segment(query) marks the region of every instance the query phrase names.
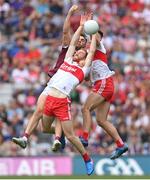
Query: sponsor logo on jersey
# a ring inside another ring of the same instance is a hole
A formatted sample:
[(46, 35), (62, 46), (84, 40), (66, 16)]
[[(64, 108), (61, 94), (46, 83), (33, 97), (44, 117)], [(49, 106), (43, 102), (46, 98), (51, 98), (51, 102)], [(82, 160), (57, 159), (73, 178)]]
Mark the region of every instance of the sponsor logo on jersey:
[(73, 67), (72, 67), (69, 65), (64, 63), (62, 64), (60, 69), (67, 71), (77, 72), (75, 71), (77, 71), (77, 68)]
[(78, 79), (80, 83), (84, 78), (84, 74), (82, 68), (78, 67), (79, 66), (69, 64), (65, 62), (61, 65), (60, 69), (66, 72), (69, 72), (70, 73)]

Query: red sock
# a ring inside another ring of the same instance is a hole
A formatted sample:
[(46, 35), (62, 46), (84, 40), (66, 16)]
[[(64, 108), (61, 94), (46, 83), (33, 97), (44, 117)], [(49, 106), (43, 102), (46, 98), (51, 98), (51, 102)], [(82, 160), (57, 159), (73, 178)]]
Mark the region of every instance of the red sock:
[(29, 138), (29, 134), (28, 133), (24, 133), (24, 136), (28, 139)]
[(61, 137), (57, 136), (56, 135), (55, 140), (60, 140), (60, 138)]
[(86, 153), (83, 155), (82, 156), (85, 162), (89, 161), (90, 159), (89, 155)]
[(89, 134), (87, 131), (84, 131), (83, 134), (83, 139), (88, 140)]
[(120, 139), (115, 142), (118, 148), (119, 147), (123, 147), (124, 145), (124, 141), (123, 143), (122, 139)]

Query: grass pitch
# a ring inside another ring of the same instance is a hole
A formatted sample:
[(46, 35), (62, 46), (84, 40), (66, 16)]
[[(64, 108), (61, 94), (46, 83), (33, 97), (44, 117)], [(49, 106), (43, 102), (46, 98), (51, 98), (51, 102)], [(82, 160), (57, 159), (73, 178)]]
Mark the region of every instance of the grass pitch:
[(47, 179), (51, 180), (56, 179), (60, 179), (64, 180), (69, 179), (98, 179), (103, 180), (107, 179), (108, 180), (115, 179), (119, 180), (120, 179), (128, 179), (126, 180), (135, 179), (148, 179), (150, 180), (150, 176), (101, 176), (93, 175), (89, 176), (83, 175), (73, 175), (71, 176), (0, 176), (0, 180), (7, 179), (18, 179), (16, 180), (26, 179), (30, 180), (35, 179), (33, 180), (38, 179), (38, 180), (41, 179), (39, 180)]

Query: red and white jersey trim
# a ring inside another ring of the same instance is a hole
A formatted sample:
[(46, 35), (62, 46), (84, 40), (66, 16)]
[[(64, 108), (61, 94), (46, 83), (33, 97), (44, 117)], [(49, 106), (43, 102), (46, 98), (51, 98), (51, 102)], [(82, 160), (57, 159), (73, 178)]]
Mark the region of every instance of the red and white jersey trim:
[(96, 81), (110, 77), (110, 76), (114, 75), (115, 72), (110, 70), (107, 64), (108, 64), (107, 56), (106, 52), (106, 48), (105, 50), (103, 43), (102, 45), (102, 42), (100, 42), (100, 47), (96, 50), (92, 63), (91, 71), (90, 75), (92, 83), (94, 84)]
[(94, 56), (93, 61), (98, 60), (100, 60), (107, 64), (108, 63), (107, 56), (107, 55), (102, 52), (98, 49), (97, 49)]

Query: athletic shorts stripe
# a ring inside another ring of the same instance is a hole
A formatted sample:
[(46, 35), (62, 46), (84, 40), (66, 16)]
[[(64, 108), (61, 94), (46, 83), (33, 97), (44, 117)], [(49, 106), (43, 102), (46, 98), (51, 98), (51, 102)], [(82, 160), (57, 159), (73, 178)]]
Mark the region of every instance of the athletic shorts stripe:
[(99, 95), (100, 93), (101, 95), (104, 90), (106, 85), (106, 79), (103, 79), (101, 83), (100, 87), (98, 91)]
[(71, 121), (71, 105), (70, 107), (71, 102), (69, 98), (67, 98), (68, 106), (68, 116)]

